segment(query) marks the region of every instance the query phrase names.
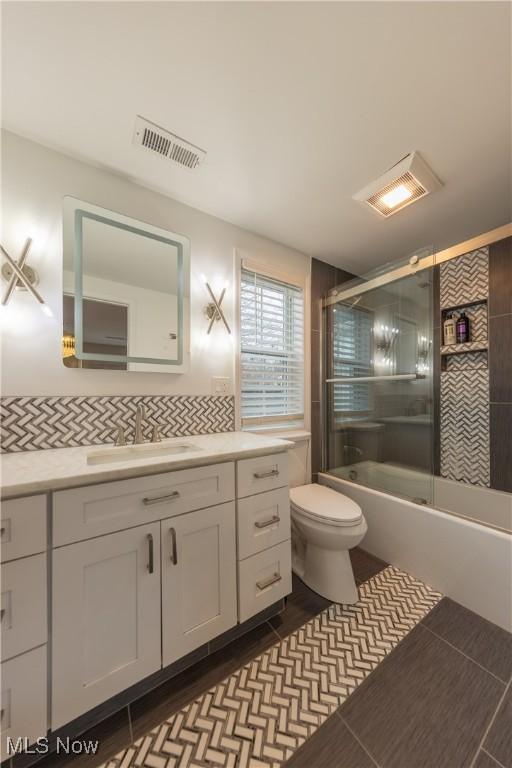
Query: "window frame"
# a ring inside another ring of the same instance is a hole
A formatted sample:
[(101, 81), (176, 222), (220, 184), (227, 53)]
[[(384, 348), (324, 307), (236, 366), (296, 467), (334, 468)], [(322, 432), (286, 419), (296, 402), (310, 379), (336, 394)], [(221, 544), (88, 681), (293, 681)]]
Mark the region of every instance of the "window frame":
[[(306, 372), (309, 361), (308, 347), (309, 339), (309, 326), (307, 322), (309, 307), (309, 275), (302, 275), (295, 272), (288, 273), (275, 269), (267, 263), (247, 258), (235, 249), (235, 272), (237, 304), (236, 308), (237, 324), (237, 352), (235, 358), (236, 400), (235, 404), (236, 416), (236, 429), (251, 432), (281, 432), (292, 429), (304, 429), (308, 422), (310, 390), (308, 377)], [(242, 360), (241, 337), (241, 282), (243, 270), (254, 272), (262, 277), (278, 281), (298, 289), (302, 292), (303, 312), (302, 337), (302, 412), (296, 414), (273, 416), (261, 416), (242, 419)]]

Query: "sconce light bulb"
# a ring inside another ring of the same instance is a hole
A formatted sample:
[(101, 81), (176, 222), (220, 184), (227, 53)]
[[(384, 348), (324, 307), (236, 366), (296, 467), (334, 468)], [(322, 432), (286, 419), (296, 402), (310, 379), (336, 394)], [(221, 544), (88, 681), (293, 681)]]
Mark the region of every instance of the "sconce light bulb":
[(41, 308), (44, 314), (48, 317), (53, 318), (54, 316), (52, 311), (48, 305), (46, 304), (41, 304)]

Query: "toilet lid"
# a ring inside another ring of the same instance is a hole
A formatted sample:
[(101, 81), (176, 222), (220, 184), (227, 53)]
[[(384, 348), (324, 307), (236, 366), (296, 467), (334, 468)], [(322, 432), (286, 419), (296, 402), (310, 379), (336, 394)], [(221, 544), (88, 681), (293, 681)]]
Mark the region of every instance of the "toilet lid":
[(315, 484), (309, 484), (290, 489), (290, 498), (293, 505), (306, 515), (319, 520), (323, 520), (335, 525), (354, 525), (362, 520), (362, 511), (358, 504), (346, 496), (326, 486)]

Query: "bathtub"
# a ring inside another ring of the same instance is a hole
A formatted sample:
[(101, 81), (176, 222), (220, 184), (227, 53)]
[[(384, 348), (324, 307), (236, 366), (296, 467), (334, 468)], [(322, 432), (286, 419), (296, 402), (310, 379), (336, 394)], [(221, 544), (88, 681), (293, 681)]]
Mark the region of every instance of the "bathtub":
[(329, 471), (330, 474), (341, 479), (350, 480), (371, 488), (409, 498), (423, 503), (432, 501), (433, 491), (432, 475), (419, 470), (415, 470), (389, 462), (363, 461), (358, 463), (344, 466)]
[[(429, 504), (419, 503), (359, 484), (364, 479), (375, 481), (377, 469), (381, 470), (380, 479), (394, 477), (394, 490), (396, 494), (396, 467), (383, 466), (367, 466), (373, 462), (363, 462), (332, 472), (319, 474), (319, 482), (331, 487), (356, 501), (361, 507), (368, 524), (368, 532), (360, 547), (376, 556), (409, 572), (449, 597), (510, 632), (512, 628), (512, 536), (507, 532), (435, 508)], [(355, 468), (363, 472), (356, 483), (339, 476)], [(414, 478), (402, 476), (404, 490), (407, 483), (414, 483)], [(509, 499), (510, 494), (500, 494)], [(427, 476), (430, 484), (433, 477)], [(406, 473), (416, 471), (404, 469)]]

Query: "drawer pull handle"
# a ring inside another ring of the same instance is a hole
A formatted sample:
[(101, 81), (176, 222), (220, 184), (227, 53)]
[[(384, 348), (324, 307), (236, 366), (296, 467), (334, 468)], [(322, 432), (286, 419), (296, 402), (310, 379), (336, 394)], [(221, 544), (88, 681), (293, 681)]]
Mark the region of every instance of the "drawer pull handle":
[(261, 529), (280, 522), (280, 518), (278, 515), (274, 515), (273, 517), (268, 520), (264, 521), (256, 521), (254, 524), (256, 528)]
[(282, 580), (282, 576), (278, 573), (274, 573), (271, 577), (263, 581), (257, 582), (256, 583), (257, 588), (261, 591), (278, 582)]
[(175, 528), (171, 527), (170, 529), (171, 539), (171, 553), (170, 560), (173, 565), (177, 565), (178, 560), (177, 557), (177, 549), (176, 532)]
[(262, 472), (258, 472), (254, 473), (254, 478), (259, 479), (263, 479), (272, 477), (276, 477), (280, 474), (278, 469), (273, 469), (268, 471)]
[(154, 571), (154, 549), (153, 534), (147, 534), (148, 548), (149, 546), (148, 557), (148, 570), (151, 575)]
[(178, 491), (173, 491), (172, 493), (157, 497), (144, 497), (142, 501), (144, 505), (149, 506), (154, 504), (163, 503), (169, 501), (175, 500), (175, 499), (179, 498), (180, 494)]

